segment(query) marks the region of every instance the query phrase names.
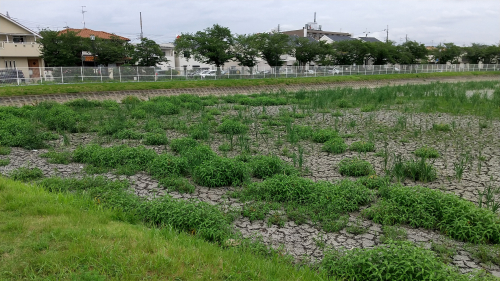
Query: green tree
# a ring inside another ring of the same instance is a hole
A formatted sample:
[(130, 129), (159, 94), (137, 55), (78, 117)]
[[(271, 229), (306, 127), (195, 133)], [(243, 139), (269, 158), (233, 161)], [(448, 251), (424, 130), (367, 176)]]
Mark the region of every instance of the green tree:
[(83, 39), (86, 41), (86, 45), (89, 46), (91, 51), (95, 58), (95, 63), (100, 64), (107, 65), (112, 63), (123, 62), (131, 55), (131, 51), (133, 50), (133, 46), (126, 41), (122, 40), (117, 36), (113, 36), (109, 39), (95, 38), (94, 42), (87, 38)]
[(433, 54), (435, 59), (438, 63), (442, 64), (446, 64), (447, 62), (454, 63), (458, 63), (458, 60), (463, 53), (463, 49), (453, 43), (443, 43), (445, 44), (440, 44), (434, 49), (432, 54)]
[(292, 44), (292, 48), (290, 54), (295, 57), (300, 66), (304, 66), (313, 61), (319, 60), (322, 56), (325, 49), (322, 45), (326, 45), (327, 43), (323, 41), (315, 41), (308, 38), (300, 37), (293, 37)]
[(395, 51), (396, 53), (396, 48), (391, 41), (387, 42), (366, 42), (367, 48), (368, 46), (368, 51), (367, 58), (372, 59), (374, 65), (383, 65), (389, 63), (394, 63), (394, 58), (393, 58)]
[(48, 66), (76, 66), (82, 64), (82, 51), (88, 47), (84, 41), (74, 32), (68, 32), (60, 34), (56, 31), (45, 29), (39, 32), (42, 38), (38, 41), (41, 46), (40, 53), (41, 51), (41, 57)]
[(258, 34), (252, 34), (250, 35), (238, 35), (234, 37), (234, 45), (233, 49), (234, 55), (234, 60), (238, 62), (242, 66), (249, 67), (252, 74), (253, 72), (253, 67), (257, 64), (257, 60), (260, 54), (258, 49), (257, 40)]
[(465, 53), (464, 56), (469, 62), (476, 64), (480, 62), (487, 63), (491, 63), (496, 57), (500, 55), (500, 47), (493, 45), (489, 45), (491, 46), (475, 43), (474, 43), (469, 47), (464, 48)]
[(394, 54), (394, 58), (395, 62), (402, 64), (417, 64), (423, 62), (427, 62), (427, 56), (429, 52), (428, 51), (424, 44), (420, 44), (415, 41), (408, 41), (398, 46), (397, 45)]
[(154, 41), (145, 37), (141, 39), (141, 43), (137, 44), (133, 49), (132, 56), (132, 63), (136, 63), (139, 66), (155, 66), (160, 63), (168, 61), (164, 55), (159, 45)]
[(290, 36), (285, 34), (272, 32), (274, 33), (262, 33), (258, 35), (258, 48), (261, 54), (261, 58), (265, 60), (271, 67), (276, 67), (278, 72), (281, 65), (282, 67), (283, 62), (281, 58), (282, 55), (289, 54), (291, 50)]
[(192, 57), (199, 62), (216, 65), (217, 69), (217, 75), (220, 75), (220, 67), (230, 60), (234, 58), (233, 47), (234, 39), (229, 29), (230, 28), (223, 27), (215, 23), (212, 28), (207, 28), (203, 31), (199, 31), (194, 34), (182, 33), (175, 41), (175, 51), (179, 54), (181, 54), (188, 58)]
[(334, 48), (334, 52), (332, 54), (332, 63), (339, 65), (350, 65), (354, 64), (363, 65), (368, 54), (370, 50), (369, 49), (368, 44), (360, 40), (346, 40), (332, 43), (332, 47)]

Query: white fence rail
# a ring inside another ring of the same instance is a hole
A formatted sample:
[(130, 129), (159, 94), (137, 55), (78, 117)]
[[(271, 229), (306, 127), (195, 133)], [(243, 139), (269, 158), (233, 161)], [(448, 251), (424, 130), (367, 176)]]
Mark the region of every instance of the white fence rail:
[(486, 71), (496, 71), (500, 70), (499, 64), (421, 64), (417, 65), (375, 65), (339, 66), (289, 67), (256, 67), (252, 69), (247, 67), (234, 67), (217, 72), (215, 69), (185, 68), (179, 68), (167, 70), (160, 70), (150, 67), (123, 66), (119, 67), (52, 67), (0, 69), (0, 85), (52, 84), (86, 83), (99, 82), (128, 82), (163, 81), (207, 79), (217, 80), (224, 79), (251, 79), (274, 78), (313, 77), (347, 75), (369, 75), (415, 73)]

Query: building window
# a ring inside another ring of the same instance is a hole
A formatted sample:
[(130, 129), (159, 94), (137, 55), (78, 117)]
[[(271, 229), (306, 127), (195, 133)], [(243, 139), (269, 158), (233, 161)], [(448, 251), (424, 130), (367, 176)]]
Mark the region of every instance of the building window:
[(10, 68), (16, 68), (16, 61), (5, 61), (5, 68), (9, 69)]
[(21, 43), (25, 42), (25, 38), (24, 37), (26, 36), (13, 36), (13, 42), (17, 43)]

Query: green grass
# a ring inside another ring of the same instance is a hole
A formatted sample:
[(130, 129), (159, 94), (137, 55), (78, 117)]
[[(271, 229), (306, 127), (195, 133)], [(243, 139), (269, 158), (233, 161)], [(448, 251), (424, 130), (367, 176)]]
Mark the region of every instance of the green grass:
[(235, 87), (254, 86), (283, 85), (302, 85), (322, 83), (331, 83), (347, 81), (371, 81), (397, 79), (427, 78), (440, 77), (474, 76), (485, 75), (493, 76), (500, 75), (500, 72), (454, 72), (432, 73), (406, 74), (395, 74), (359, 76), (355, 75), (349, 76), (314, 77), (302, 78), (298, 79), (294, 78), (245, 79), (243, 80), (220, 80), (157, 82), (117, 83), (102, 83), (82, 84), (60, 85), (35, 85), (19, 87), (15, 86), (3, 87), (0, 96), (32, 95), (72, 93), (115, 91), (145, 90), (166, 89), (201, 88)]
[(425, 146), (418, 148), (414, 153), (417, 157), (430, 158), (439, 158), (440, 156), (439, 152), (434, 148), (432, 148), (434, 147)]
[(448, 194), (438, 190), (433, 190), (425, 187), (415, 186), (408, 187), (399, 185), (388, 185), (379, 187), (378, 193), (381, 198), (378, 202), (367, 209), (363, 210), (364, 215), (375, 222), (388, 225), (401, 224), (407, 224), (416, 228), (420, 227), (438, 230), (448, 236), (458, 240), (475, 243), (487, 243), (500, 244), (500, 217), (495, 213), (490, 210), (478, 207), (471, 202), (463, 199), (453, 194)]
[(353, 158), (345, 158), (340, 161), (338, 165), (339, 171), (341, 175), (358, 177), (363, 176), (367, 176), (374, 173), (374, 170), (372, 165), (367, 161), (355, 157)]
[(0, 255), (0, 280), (144, 280), (145, 276), (150, 280), (225, 280), (229, 279), (234, 280), (324, 280), (325, 276), (306, 267), (298, 269), (276, 254), (269, 255), (266, 259), (257, 253), (266, 251), (249, 243), (241, 242), (240, 246), (225, 249), (187, 233), (180, 233), (171, 227), (153, 228), (116, 221), (116, 211), (101, 208), (92, 199), (70, 194), (50, 193), (36, 186), (30, 186), (2, 178), (0, 178)]

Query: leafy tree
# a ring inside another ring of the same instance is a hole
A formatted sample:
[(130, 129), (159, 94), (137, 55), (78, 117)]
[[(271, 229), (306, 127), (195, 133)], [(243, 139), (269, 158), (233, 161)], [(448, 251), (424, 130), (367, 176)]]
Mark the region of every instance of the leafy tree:
[(129, 43), (121, 39), (117, 36), (113, 36), (109, 39), (95, 38), (94, 42), (87, 38), (83, 39), (86, 41), (86, 45), (90, 47), (95, 58), (95, 62), (98, 64), (108, 65), (109, 64), (119, 62), (126, 60), (133, 48)]
[(179, 54), (181, 54), (188, 58), (193, 57), (197, 61), (209, 64), (215, 64), (217, 68), (217, 74), (220, 75), (220, 67), (230, 60), (234, 58), (234, 55), (232, 50), (234, 39), (229, 29), (230, 28), (223, 27), (215, 23), (212, 28), (207, 28), (203, 31), (199, 31), (194, 34), (182, 33), (175, 41), (175, 51)]
[(88, 47), (82, 39), (74, 32), (68, 32), (60, 34), (56, 31), (45, 29), (39, 32), (42, 38), (38, 41), (41, 46), (41, 57), (48, 66), (74, 66), (82, 64), (82, 51)]
[(500, 55), (500, 47), (493, 45), (490, 46), (476, 43), (474, 43), (469, 47), (464, 48), (465, 53), (464, 57), (468, 59), (472, 63), (476, 64), (480, 62), (487, 63), (491, 63), (496, 57)]
[(253, 67), (257, 64), (257, 60), (260, 54), (258, 49), (257, 40), (258, 34), (252, 34), (250, 35), (239, 35), (235, 36), (233, 49), (234, 53), (234, 60), (238, 62), (242, 66), (249, 67), (251, 74), (253, 71)]
[(408, 41), (400, 45), (396, 46), (396, 49), (394, 53), (394, 58), (395, 62), (402, 64), (417, 64), (422, 62), (422, 61), (426, 62), (427, 60), (428, 51), (424, 44), (420, 44), (415, 41)]
[(393, 56), (396, 51), (396, 49), (392, 42), (366, 42), (368, 48), (368, 52), (367, 57), (373, 60), (373, 65), (383, 65), (388, 63), (392, 63), (395, 61)]
[(300, 37), (293, 37), (292, 44), (292, 48), (290, 54), (294, 56), (301, 66), (304, 66), (313, 61), (317, 61), (322, 55), (325, 49), (322, 45), (326, 45), (327, 43), (323, 41), (313, 41), (308, 38)]
[(141, 39), (141, 43), (137, 44), (134, 49), (132, 53), (132, 63), (136, 63), (139, 66), (155, 66), (162, 62), (167, 62), (167, 60), (159, 45), (154, 41), (145, 37)]
[(283, 63), (281, 59), (281, 55), (289, 54), (291, 50), (290, 36), (285, 34), (272, 32), (274, 33), (262, 33), (258, 35), (258, 49), (260, 52), (261, 56), (270, 66), (275, 67), (279, 70)]
[(458, 63), (458, 60), (463, 53), (463, 49), (453, 43), (445, 43), (443, 44), (439, 44), (433, 51), (434, 58), (436, 59), (438, 63), (442, 64), (446, 64), (447, 62), (454, 63)]
[(349, 65), (356, 64), (361, 65), (365, 63), (366, 58), (369, 53), (369, 46), (364, 42), (360, 40), (346, 40), (332, 43), (334, 50), (332, 57), (332, 63), (339, 65)]

